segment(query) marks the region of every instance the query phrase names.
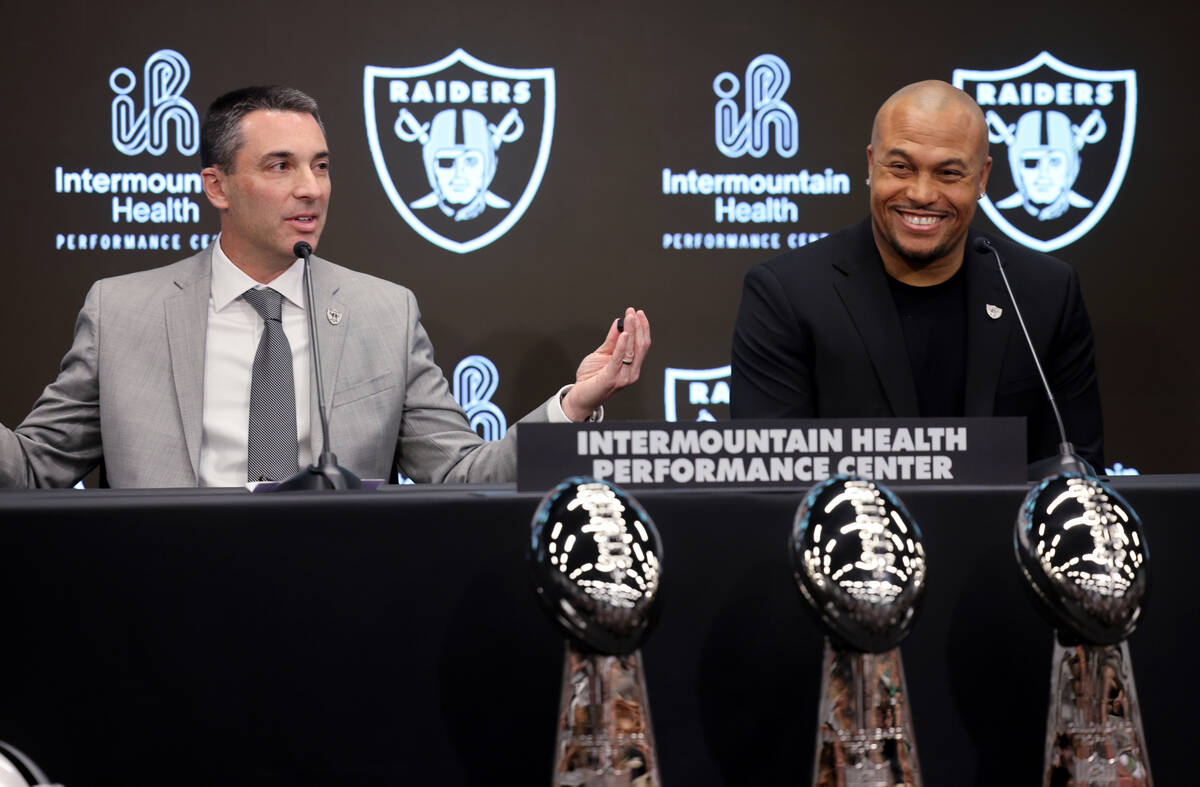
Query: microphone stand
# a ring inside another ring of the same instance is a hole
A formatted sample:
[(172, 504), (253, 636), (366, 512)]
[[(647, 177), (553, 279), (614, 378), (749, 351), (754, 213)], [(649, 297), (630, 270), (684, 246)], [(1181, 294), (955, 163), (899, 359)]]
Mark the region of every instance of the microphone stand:
[(1076, 454), (1073, 444), (1068, 440), (1062, 418), (1051, 388), (1046, 377), (1007, 276), (1000, 255), (987, 236), (978, 236), (974, 243), (975, 250), (982, 253), (991, 253), (996, 259), (999, 271), (1033, 360), (1057, 424), (1060, 436), (1059, 452), (1057, 456), (1037, 461), (1029, 467), (1030, 479), (1034, 480), (1063, 473), (1074, 473), (1089, 477), (1097, 477), (1095, 470), (1083, 458)]
[(296, 256), (304, 259), (308, 323), (312, 350), (311, 356), (316, 378), (318, 402), (322, 433), (322, 449), (316, 462), (278, 485), (274, 491), (285, 491), (327, 489), (362, 489), (362, 482), (355, 474), (338, 464), (336, 455), (329, 449), (330, 439), (319, 347), (316, 325), (314, 298), (311, 273), (311, 245), (302, 241), (296, 244), (293, 250)]

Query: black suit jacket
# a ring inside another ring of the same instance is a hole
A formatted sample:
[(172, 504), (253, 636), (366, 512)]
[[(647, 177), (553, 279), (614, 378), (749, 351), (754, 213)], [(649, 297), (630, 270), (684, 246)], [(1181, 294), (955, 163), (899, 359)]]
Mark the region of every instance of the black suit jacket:
[[(733, 338), (731, 411), (734, 418), (919, 417), (916, 390), (900, 322), (868, 219), (805, 248), (781, 255), (755, 267), (747, 274)], [(1103, 447), (1101, 413), (1092, 333), (1075, 270), (1062, 261), (996, 238), (996, 246), (1062, 414), (1068, 437), (1082, 456), (1103, 472)], [(1057, 454), (1058, 430), (993, 256), (973, 249), (978, 232), (970, 230), (964, 258), (967, 291), (965, 416), (1025, 416), (1028, 420), (1028, 449), (1030, 462)], [(998, 319), (989, 315), (989, 305), (1002, 309)]]

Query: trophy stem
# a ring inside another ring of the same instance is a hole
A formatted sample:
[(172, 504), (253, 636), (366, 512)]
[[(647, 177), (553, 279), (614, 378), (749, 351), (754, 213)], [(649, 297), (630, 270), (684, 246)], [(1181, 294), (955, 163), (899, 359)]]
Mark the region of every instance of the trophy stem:
[(1044, 754), (1045, 786), (1072, 783), (1077, 787), (1152, 787), (1149, 760), (1129, 652), (1125, 642), (1115, 645), (1062, 645), (1056, 637), (1052, 659), (1050, 697)]
[(586, 787), (661, 787), (642, 661), (640, 649), (624, 656), (584, 653), (568, 642), (565, 655), (553, 784)]
[(824, 655), (813, 783), (816, 787), (919, 787), (922, 783), (902, 661), (899, 647), (877, 654), (843, 650), (835, 647), (826, 638)]

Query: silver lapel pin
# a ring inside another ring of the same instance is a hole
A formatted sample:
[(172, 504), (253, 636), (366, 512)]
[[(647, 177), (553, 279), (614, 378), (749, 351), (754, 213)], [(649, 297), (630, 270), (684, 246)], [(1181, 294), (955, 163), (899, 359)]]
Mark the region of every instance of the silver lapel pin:
[(990, 304), (986, 304), (986, 311), (989, 317), (993, 319), (999, 319), (1003, 312), (1003, 308)]
[(336, 326), (341, 322), (343, 316), (341, 312), (331, 308), (327, 308), (327, 317), (330, 324)]

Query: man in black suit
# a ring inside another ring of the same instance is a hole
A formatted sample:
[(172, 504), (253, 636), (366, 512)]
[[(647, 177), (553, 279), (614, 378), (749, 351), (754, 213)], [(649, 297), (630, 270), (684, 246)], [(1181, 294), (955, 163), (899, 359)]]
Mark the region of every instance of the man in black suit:
[[(739, 418), (1026, 416), (1030, 462), (1057, 454), (1058, 430), (992, 254), (974, 249), (975, 232), (969, 226), (991, 170), (986, 124), (980, 107), (968, 95), (944, 82), (928, 81), (906, 86), (889, 98), (877, 112), (868, 149), (870, 218), (814, 244), (761, 263), (748, 273), (733, 338), (731, 411)], [(1062, 413), (1068, 437), (1093, 466), (1103, 468), (1102, 422), (1091, 329), (1075, 271), (1063, 262), (1006, 241), (994, 240)]]

